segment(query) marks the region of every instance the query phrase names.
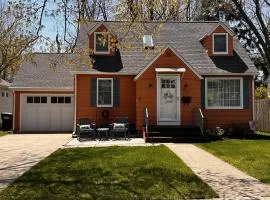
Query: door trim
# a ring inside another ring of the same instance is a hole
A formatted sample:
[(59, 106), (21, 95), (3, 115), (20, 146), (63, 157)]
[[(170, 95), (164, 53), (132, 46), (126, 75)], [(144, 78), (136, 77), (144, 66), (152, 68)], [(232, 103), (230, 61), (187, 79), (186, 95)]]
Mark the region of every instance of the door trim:
[[(181, 88), (180, 79), (179, 75), (171, 74), (164, 74), (160, 75), (158, 74), (156, 75), (157, 83), (157, 116), (157, 125), (180, 125), (181, 119), (180, 105), (181, 93)], [(160, 79), (166, 77), (175, 77), (177, 80), (177, 102), (176, 106), (177, 112), (177, 120), (175, 121), (164, 121), (160, 120)]]

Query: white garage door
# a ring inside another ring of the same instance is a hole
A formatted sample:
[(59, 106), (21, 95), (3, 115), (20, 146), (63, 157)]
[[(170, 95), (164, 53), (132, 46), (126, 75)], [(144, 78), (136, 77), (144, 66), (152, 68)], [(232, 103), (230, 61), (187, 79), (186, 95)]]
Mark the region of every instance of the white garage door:
[(38, 95), (21, 95), (21, 128), (20, 130), (24, 132), (31, 131), (62, 131), (60, 132), (68, 131), (73, 131), (74, 107), (74, 100), (73, 96), (65, 95)]

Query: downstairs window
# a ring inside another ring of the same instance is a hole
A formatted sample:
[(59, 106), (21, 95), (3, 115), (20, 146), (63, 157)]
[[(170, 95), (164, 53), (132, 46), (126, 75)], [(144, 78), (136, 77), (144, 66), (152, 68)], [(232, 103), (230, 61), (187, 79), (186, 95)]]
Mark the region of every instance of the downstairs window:
[(112, 107), (113, 105), (113, 79), (109, 78), (101, 78), (97, 79), (97, 104), (98, 102), (97, 106), (100, 107)]
[(205, 90), (206, 98), (206, 108), (209, 109), (242, 109), (243, 107), (243, 82), (242, 78), (209, 78), (207, 79), (206, 80), (206, 92)]

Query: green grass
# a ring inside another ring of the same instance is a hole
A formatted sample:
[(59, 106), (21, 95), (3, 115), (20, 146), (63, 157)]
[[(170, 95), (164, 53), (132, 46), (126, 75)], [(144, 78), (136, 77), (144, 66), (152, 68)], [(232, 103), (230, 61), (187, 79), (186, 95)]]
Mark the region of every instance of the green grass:
[(151, 199), (161, 199), (206, 198), (217, 197), (217, 194), (206, 184), (200, 179), (172, 152), (166, 146), (158, 146), (154, 147), (118, 147), (96, 148), (79, 148), (58, 150), (48, 157), (44, 159), (12, 184), (0, 194), (0, 199), (10, 200), (11, 199), (66, 199)]
[(8, 133), (6, 132), (0, 131), (0, 137), (6, 135)]
[(270, 136), (270, 133), (268, 132), (257, 131), (257, 134), (261, 135)]
[(252, 139), (230, 139), (201, 144), (196, 145), (204, 149), (225, 161), (231, 164), (250, 175), (256, 178), (265, 183), (270, 184), (270, 135), (259, 135)]

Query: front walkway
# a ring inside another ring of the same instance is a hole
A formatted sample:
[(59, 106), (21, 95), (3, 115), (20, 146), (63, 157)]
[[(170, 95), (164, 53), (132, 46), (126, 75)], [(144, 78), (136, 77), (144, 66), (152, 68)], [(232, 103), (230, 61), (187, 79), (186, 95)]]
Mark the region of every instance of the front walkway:
[(66, 143), (71, 139), (71, 133), (67, 134), (13, 134), (0, 137), (0, 191), (6, 187), (17, 178), (20, 176), (30, 168), (36, 164), (41, 160), (46, 157)]
[(191, 144), (166, 144), (170, 149), (185, 162), (187, 166), (191, 168), (197, 175), (214, 189), (219, 195), (223, 199), (242, 199), (246, 198), (251, 199), (270, 199), (270, 186), (260, 182), (256, 179), (246, 174), (225, 162), (221, 160), (209, 153)]

